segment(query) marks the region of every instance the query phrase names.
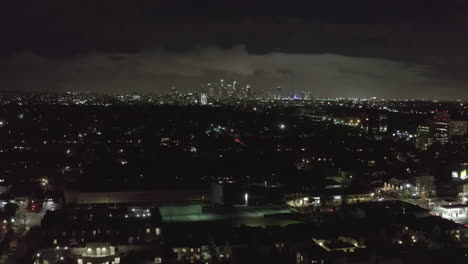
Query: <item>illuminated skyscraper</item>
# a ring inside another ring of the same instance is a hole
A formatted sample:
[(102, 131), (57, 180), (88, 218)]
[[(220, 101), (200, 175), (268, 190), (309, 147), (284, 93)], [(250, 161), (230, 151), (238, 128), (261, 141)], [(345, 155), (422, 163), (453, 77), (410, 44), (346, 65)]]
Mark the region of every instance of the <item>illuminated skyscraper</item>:
[(426, 125), (422, 125), (418, 127), (416, 143), (416, 147), (420, 149), (426, 150), (427, 148), (435, 143), (444, 144), (448, 143), (449, 139), (449, 131), (450, 115), (446, 112), (436, 112), (434, 120), (428, 120)]
[(203, 88), (202, 92), (206, 92), (208, 97), (210, 98), (214, 98), (216, 97), (216, 93), (215, 86), (210, 83), (207, 83)]
[(208, 97), (207, 93), (202, 92), (200, 96), (200, 101), (201, 105), (207, 105), (208, 103)]
[(300, 94), (300, 99), (303, 100), (305, 99), (306, 95), (304, 91), (301, 91)]
[(427, 150), (427, 147), (431, 145), (432, 145), (432, 139), (430, 136), (430, 126), (426, 125), (422, 125), (418, 126), (416, 134), (417, 137), (415, 142), (416, 146), (416, 148), (424, 150)]
[(218, 91), (218, 98), (225, 98), (225, 90), (224, 79), (221, 79), (219, 84)]
[(278, 100), (282, 98), (282, 88), (279, 86), (277, 86), (275, 91), (274, 98)]
[(233, 81), (232, 88), (232, 95), (230, 95), (236, 98), (239, 98), (240, 96), (237, 90), (237, 81)]
[(431, 133), (434, 140), (434, 142), (441, 143), (439, 144), (444, 144), (448, 143), (449, 137), (449, 129), (450, 115), (446, 112), (436, 112), (435, 117), (435, 118), (432, 122), (431, 129)]
[(375, 135), (382, 134), (387, 132), (387, 116), (384, 114), (376, 112), (374, 112), (367, 115), (363, 118), (361, 127), (364, 131), (365, 132), (370, 135)]
[(229, 98), (233, 97), (233, 89), (231, 84), (228, 84), (226, 87), (225, 97)]
[(250, 84), (247, 84), (245, 88), (246, 90), (246, 94), (247, 96), (245, 97), (250, 98), (254, 95), (253, 94)]

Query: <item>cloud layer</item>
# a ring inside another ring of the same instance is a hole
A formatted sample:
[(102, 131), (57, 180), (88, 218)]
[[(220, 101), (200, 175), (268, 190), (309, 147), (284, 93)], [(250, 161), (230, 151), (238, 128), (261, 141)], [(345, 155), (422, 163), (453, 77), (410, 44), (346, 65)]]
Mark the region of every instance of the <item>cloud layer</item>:
[(200, 48), (182, 52), (169, 51), (161, 49), (153, 50), (143, 50), (137, 53), (91, 53), (73, 58), (49, 58), (29, 53), (24, 53), (0, 61), (0, 66), (3, 70), (0, 74), (0, 85), (11, 89), (34, 90), (70, 91), (115, 92), (140, 92), (155, 93), (168, 90), (173, 85), (182, 90), (198, 90), (203, 82), (212, 82), (225, 78), (251, 84), (258, 89), (271, 89), (279, 85), (288, 91), (293, 85), (296, 90), (310, 91), (317, 96), (352, 96), (413, 97), (419, 95), (418, 89), (445, 89), (456, 85), (449, 80), (442, 80), (434, 75), (432, 67), (392, 60), (372, 58), (363, 58), (332, 54), (296, 54), (276, 52), (264, 54), (251, 54), (242, 46), (237, 46), (231, 49), (213, 48)]
[(173, 86), (186, 90), (199, 88), (202, 82), (210, 82), (222, 78), (248, 82), (256, 89), (267, 89), (281, 85), (286, 90), (294, 86), (296, 90), (307, 90), (318, 96), (359, 96), (437, 98), (467, 98), (468, 75), (464, 72), (468, 65), (468, 36), (465, 32), (468, 25), (468, 2), (453, 0), (412, 0), (374, 1), (370, 0), (348, 1), (344, 0), (314, 1), (299, 5), (279, 5), (248, 1), (237, 1), (231, 5), (217, 1), (193, 2), (130, 0), (78, 0), (62, 1), (54, 0), (32, 1), (10, 1), (0, 8), (0, 90), (62, 91), (87, 91), (107, 93), (136, 92), (163, 92)]

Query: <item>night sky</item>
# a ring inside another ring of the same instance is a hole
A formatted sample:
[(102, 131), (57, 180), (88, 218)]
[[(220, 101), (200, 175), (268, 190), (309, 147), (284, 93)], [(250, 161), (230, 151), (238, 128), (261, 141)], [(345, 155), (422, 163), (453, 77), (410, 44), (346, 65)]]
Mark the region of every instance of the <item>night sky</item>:
[(92, 0), (44, 0), (26, 1), (16, 0), (0, 2), (0, 90), (118, 93), (155, 93), (166, 92), (173, 86), (180, 90), (198, 90), (202, 82), (213, 82), (222, 78), (251, 84), (254, 89), (269, 89), (280, 85), (286, 91), (292, 86), (297, 90), (311, 91), (314, 96), (408, 98), (468, 99), (468, 1), (460, 0), (346, 0), (306, 1), (314, 4), (292, 1), (232, 1)]

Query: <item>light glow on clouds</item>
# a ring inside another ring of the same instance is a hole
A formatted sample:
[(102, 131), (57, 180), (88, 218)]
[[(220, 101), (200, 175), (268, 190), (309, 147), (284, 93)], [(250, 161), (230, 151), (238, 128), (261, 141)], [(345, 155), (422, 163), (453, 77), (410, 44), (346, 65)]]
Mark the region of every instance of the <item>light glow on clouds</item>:
[(452, 83), (435, 79), (431, 67), (386, 59), (353, 57), (335, 54), (300, 54), (275, 52), (261, 55), (248, 53), (244, 46), (237, 46), (231, 49), (212, 48), (200, 48), (182, 52), (172, 52), (161, 49), (143, 50), (137, 53), (90, 53), (74, 58), (61, 59), (47, 58), (30, 53), (23, 53), (11, 58), (0, 61), (0, 68), (4, 69), (0, 75), (0, 85), (23, 90), (49, 90), (89, 91), (106, 93), (111, 92), (150, 92), (155, 93), (167, 91), (172, 85), (182, 90), (198, 90), (202, 82), (212, 82), (221, 78), (237, 80), (243, 83), (250, 83), (255, 88), (269, 89), (281, 85), (286, 91), (293, 85), (296, 90), (312, 91), (315, 96), (359, 96), (366, 97), (378, 95), (385, 97), (399, 98), (419, 96), (412, 91), (419, 87), (451, 87)]

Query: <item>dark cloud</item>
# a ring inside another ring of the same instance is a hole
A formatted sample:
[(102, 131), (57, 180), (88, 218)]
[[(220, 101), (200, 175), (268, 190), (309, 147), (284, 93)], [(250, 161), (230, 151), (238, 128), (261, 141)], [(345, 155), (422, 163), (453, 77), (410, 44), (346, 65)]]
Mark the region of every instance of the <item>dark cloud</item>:
[[(279, 86), (290, 87), (293, 80), (296, 89), (312, 91), (321, 96), (369, 96), (412, 97), (417, 94), (412, 92), (412, 88), (440, 89), (453, 84), (447, 80), (434, 85), (435, 78), (431, 67), (386, 59), (353, 57), (333, 54), (294, 54), (286, 53), (250, 54), (242, 45), (229, 49), (213, 47), (181, 52), (162, 50), (147, 50), (130, 54), (115, 54), (89, 53), (74, 59), (53, 59), (30, 54), (21, 54), (8, 60), (0, 62), (0, 67), (5, 70), (1, 76), (2, 86), (26, 90), (30, 87), (42, 87), (42, 89), (81, 91), (114, 92), (155, 92), (167, 90), (172, 84), (183, 90), (198, 89), (203, 82), (216, 80), (225, 76), (229, 76), (244, 83), (252, 83), (258, 88), (267, 88)], [(23, 71), (24, 75), (15, 73)]]
[(376, 1), (359, 0), (353, 1), (309, 1), (305, 3), (266, 3), (262, 1), (237, 1), (228, 5), (223, 1), (165, 1), (124, 0), (73, 1), (46, 0), (42, 1), (5, 1), (0, 12), (2, 41), (0, 45), (0, 89), (44, 90), (63, 91), (70, 90), (108, 92), (163, 92), (173, 85), (186, 89), (197, 89), (201, 82), (228, 77), (251, 83), (258, 88), (269, 88), (279, 86), (290, 86), (292, 77), (298, 89), (314, 91), (315, 95), (346, 96), (427, 97), (459, 98), (468, 95), (464, 88), (468, 83), (464, 70), (468, 65), (468, 37), (464, 34), (468, 24), (465, 1), (448, 0)]

